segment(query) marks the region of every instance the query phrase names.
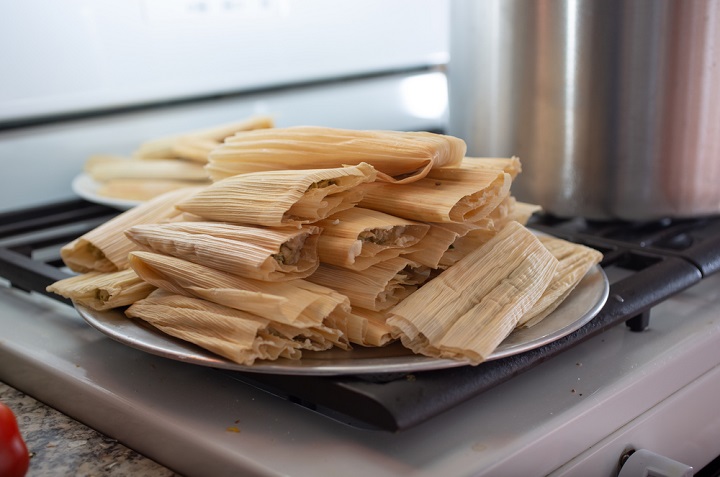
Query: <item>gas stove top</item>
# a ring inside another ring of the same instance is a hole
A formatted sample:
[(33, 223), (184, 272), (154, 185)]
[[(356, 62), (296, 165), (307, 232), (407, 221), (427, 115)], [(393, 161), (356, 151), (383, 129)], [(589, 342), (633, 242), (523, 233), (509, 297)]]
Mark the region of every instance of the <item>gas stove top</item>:
[[(590, 323), (571, 334), (542, 347), (475, 367), (465, 367), (417, 373), (386, 373), (350, 376), (290, 376), (235, 372), (225, 372), (228, 376), (340, 421), (357, 427), (393, 431), (405, 430), (424, 422), (458, 405), (623, 322), (633, 331), (642, 331), (648, 326), (652, 307), (720, 270), (720, 216), (686, 220), (669, 220), (643, 224), (627, 223), (596, 223), (578, 219), (561, 219), (540, 215), (534, 217), (529, 224), (532, 228), (593, 247), (605, 253), (601, 265), (614, 280), (611, 284), (609, 298), (602, 310)], [(113, 209), (81, 200), (3, 214), (0, 220), (0, 274), (15, 288), (45, 294), (46, 285), (69, 275), (59, 258), (59, 247), (118, 213)], [(46, 294), (60, 301), (65, 301), (55, 294)]]
[(602, 265), (611, 282), (610, 297), (599, 315), (579, 330), (542, 348), (479, 366), (399, 375), (316, 377), (251, 375), (192, 365), (148, 354), (118, 343), (90, 327), (71, 306), (56, 297), (43, 296), (44, 287), (68, 273), (58, 258), (59, 247), (119, 212), (80, 200), (9, 213), (0, 216), (0, 379), (184, 475), (370, 475), (384, 476), (485, 475), (615, 475), (620, 457), (630, 449), (643, 447), (700, 468), (720, 455), (720, 423), (715, 400), (720, 391), (720, 279), (718, 261), (720, 217), (647, 224), (603, 224), (535, 216), (531, 227), (592, 245), (606, 254)]

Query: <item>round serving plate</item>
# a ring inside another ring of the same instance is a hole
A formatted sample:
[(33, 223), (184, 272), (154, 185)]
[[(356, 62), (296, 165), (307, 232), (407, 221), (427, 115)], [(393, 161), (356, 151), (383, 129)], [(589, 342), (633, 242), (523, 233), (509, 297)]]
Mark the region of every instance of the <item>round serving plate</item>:
[[(439, 359), (415, 354), (397, 342), (381, 348), (367, 348), (358, 346), (349, 351), (335, 349), (319, 352), (304, 352), (300, 360), (292, 360), (283, 358), (273, 361), (258, 361), (250, 366), (235, 363), (197, 346), (165, 334), (142, 321), (128, 318), (119, 310), (99, 311), (75, 304), (80, 315), (93, 327), (116, 341), (149, 353), (192, 364), (245, 372), (296, 375), (347, 375), (427, 371), (468, 365), (468, 362), (446, 359)], [(609, 293), (608, 279), (600, 266), (596, 265), (586, 275), (560, 306), (538, 324), (529, 328), (515, 330), (501, 343), (487, 360), (494, 360), (511, 356), (548, 344), (569, 334), (591, 321), (604, 305)]]

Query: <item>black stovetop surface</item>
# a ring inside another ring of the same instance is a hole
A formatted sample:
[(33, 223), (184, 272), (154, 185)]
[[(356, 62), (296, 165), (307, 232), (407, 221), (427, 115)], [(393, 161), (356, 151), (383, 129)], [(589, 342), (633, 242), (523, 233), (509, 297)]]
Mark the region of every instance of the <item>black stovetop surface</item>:
[[(720, 270), (720, 216), (673, 220), (669, 219), (643, 223), (613, 222), (594, 222), (579, 218), (565, 219), (536, 214), (528, 225), (532, 228), (598, 249), (605, 255), (601, 265), (606, 271), (612, 268), (622, 269), (624, 277), (611, 283), (608, 300), (598, 315), (586, 325), (571, 334), (542, 347), (513, 356), (479, 365), (416, 373), (321, 377), (269, 375), (223, 371), (232, 377), (330, 417), (355, 426), (393, 431), (404, 430), (429, 419), (515, 376), (612, 327), (625, 322), (629, 332), (643, 330), (648, 324), (652, 307)], [(75, 200), (0, 214), (0, 276), (19, 289), (38, 292), (69, 303), (57, 295), (44, 292), (48, 285), (69, 275), (59, 257), (59, 248), (90, 229), (118, 214), (117, 210), (82, 200)]]

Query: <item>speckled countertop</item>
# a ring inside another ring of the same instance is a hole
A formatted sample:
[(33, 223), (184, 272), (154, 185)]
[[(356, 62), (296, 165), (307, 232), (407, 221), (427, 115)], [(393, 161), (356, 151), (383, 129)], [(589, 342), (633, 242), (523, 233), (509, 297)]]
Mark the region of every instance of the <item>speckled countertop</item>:
[(115, 440), (107, 437), (69, 417), (41, 403), (0, 381), (0, 401), (7, 405), (16, 415), (21, 433), (31, 454), (30, 467), (26, 477), (82, 476), (87, 477), (111, 476), (116, 477), (170, 477), (179, 475), (126, 447)]

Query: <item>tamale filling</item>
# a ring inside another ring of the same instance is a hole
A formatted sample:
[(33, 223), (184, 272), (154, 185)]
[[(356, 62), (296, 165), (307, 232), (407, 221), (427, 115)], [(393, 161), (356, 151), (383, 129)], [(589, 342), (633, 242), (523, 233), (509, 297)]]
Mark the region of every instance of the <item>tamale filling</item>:
[(309, 235), (299, 235), (281, 244), (279, 253), (275, 254), (272, 254), (272, 258), (276, 260), (279, 263), (285, 265), (296, 265), (300, 260), (302, 256), (301, 252), (306, 239)]
[(406, 228), (405, 226), (397, 226), (390, 228), (375, 228), (363, 231), (357, 237), (362, 241), (382, 245), (389, 245), (402, 246), (405, 241), (413, 238), (404, 236)]

